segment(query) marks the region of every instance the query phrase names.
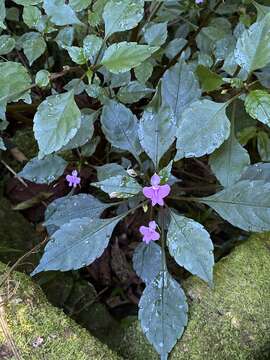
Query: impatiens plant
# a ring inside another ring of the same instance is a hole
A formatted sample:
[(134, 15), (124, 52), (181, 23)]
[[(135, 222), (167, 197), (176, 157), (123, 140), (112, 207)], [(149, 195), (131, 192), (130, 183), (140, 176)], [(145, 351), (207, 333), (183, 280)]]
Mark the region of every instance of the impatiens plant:
[[(270, 230), (270, 179), (268, 163), (270, 159), (270, 76), (270, 8), (266, 2), (225, 0), (68, 0), (0, 0), (0, 148), (3, 152), (8, 149), (8, 120), (18, 111), (20, 123), (30, 109), (33, 116), (33, 129), (38, 148), (38, 155), (29, 161), (16, 176), (29, 182), (57, 185), (62, 175), (66, 182), (67, 195), (52, 201), (46, 199), (45, 225), (48, 233), (48, 240), (39, 264), (31, 275), (50, 270), (68, 271), (87, 267), (103, 254), (118, 224), (131, 215), (138, 220), (133, 231), (141, 238), (133, 256), (134, 269), (145, 285), (139, 304), (139, 318), (143, 332), (163, 360), (167, 359), (177, 340), (181, 338), (188, 321), (188, 303), (178, 277), (171, 276), (176, 264), (213, 287), (214, 247), (211, 238), (216, 237), (213, 221), (241, 229), (242, 236), (251, 231), (262, 232)], [(87, 170), (94, 174), (93, 181), (86, 184), (82, 173)], [(193, 184), (190, 188), (183, 183), (184, 174), (192, 179)]]

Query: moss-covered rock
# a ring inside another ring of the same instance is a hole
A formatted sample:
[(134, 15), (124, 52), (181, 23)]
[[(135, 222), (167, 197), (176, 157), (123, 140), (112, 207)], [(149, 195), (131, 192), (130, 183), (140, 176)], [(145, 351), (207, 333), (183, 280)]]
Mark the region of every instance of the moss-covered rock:
[[(261, 360), (270, 358), (270, 343), (269, 339), (270, 313), (270, 235), (253, 235), (248, 241), (236, 247), (230, 255), (224, 258), (216, 265), (214, 279), (215, 287), (212, 291), (201, 281), (194, 277), (189, 278), (183, 285), (188, 296), (190, 305), (188, 326), (182, 338), (175, 347), (170, 356), (170, 360)], [(146, 340), (140, 330), (138, 322), (134, 322), (131, 326), (123, 329), (123, 335), (118, 345), (119, 352), (128, 360), (156, 360), (158, 357)]]
[[(13, 272), (10, 277), (10, 281), (1, 286), (1, 300), (7, 299), (7, 294), (14, 292), (13, 296), (0, 307), (0, 314), (3, 320), (1, 321), (0, 336), (0, 353), (7, 353), (0, 358), (12, 360), (16, 358), (11, 355), (12, 344), (10, 340), (8, 341), (4, 333), (9, 334), (10, 338), (14, 343), (22, 359), (29, 360), (57, 360), (61, 359), (76, 360), (120, 360), (120, 358), (95, 338), (69, 318), (60, 310), (49, 304), (40, 288), (27, 276), (21, 273)], [(6, 272), (6, 266), (0, 263), (0, 275)]]

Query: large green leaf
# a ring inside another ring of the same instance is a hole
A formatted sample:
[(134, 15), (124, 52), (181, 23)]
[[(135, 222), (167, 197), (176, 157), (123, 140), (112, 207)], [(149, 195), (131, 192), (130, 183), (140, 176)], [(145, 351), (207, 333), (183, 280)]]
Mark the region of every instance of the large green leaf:
[(262, 180), (266, 182), (270, 182), (270, 163), (264, 163), (260, 162), (262, 163), (257, 163), (249, 166), (246, 170), (242, 175), (240, 180)]
[(246, 110), (251, 117), (258, 120), (267, 125), (270, 126), (270, 94), (264, 90), (252, 90), (247, 96), (245, 100), (245, 106)]
[(86, 217), (71, 220), (69, 223), (63, 225), (53, 234), (52, 238), (45, 247), (45, 250), (40, 262), (36, 269), (32, 272), (32, 276), (42, 271), (55, 270), (59, 270), (64, 271), (81, 268), (90, 264), (97, 258), (101, 256), (108, 244), (113, 230), (116, 225), (122, 218), (118, 217), (110, 219), (90, 219)]
[(196, 73), (199, 79), (202, 89), (202, 91), (207, 91), (205, 92), (213, 91), (219, 89), (222, 84), (223, 84), (223, 80), (221, 76), (212, 71), (205, 66), (199, 64), (196, 70)]
[(0, 36), (0, 55), (5, 55), (12, 51), (15, 46), (15, 40), (9, 35), (4, 35)]
[(139, 193), (142, 189), (141, 187), (134, 178), (130, 176), (126, 173), (125, 175), (119, 175), (113, 176), (98, 182), (92, 183), (91, 184), (91, 185), (99, 188), (103, 191), (107, 193), (111, 198), (128, 198), (133, 196)]
[(102, 44), (102, 38), (99, 37), (95, 35), (89, 35), (85, 37), (83, 41), (83, 46), (84, 54), (86, 58), (90, 59), (91, 63), (92, 61), (93, 63), (96, 56), (101, 48)]
[(178, 125), (179, 124), (182, 116), (183, 110), (187, 108), (189, 104), (195, 101), (200, 97), (201, 93), (200, 87), (198, 82), (193, 72), (189, 66), (181, 59), (180, 62), (175, 65), (170, 69), (166, 71), (162, 79), (162, 98), (165, 103), (170, 106), (172, 110), (175, 115)]
[(53, 95), (46, 98), (39, 106), (34, 118), (34, 129), (35, 137), (38, 142), (39, 148), (39, 157), (49, 154), (61, 149), (65, 145), (75, 136), (81, 124), (81, 113), (75, 102), (73, 92), (72, 91), (58, 95)]
[(102, 15), (105, 23), (105, 34), (107, 38), (112, 34), (116, 32), (120, 32), (128, 30), (134, 28), (142, 18), (144, 13), (144, 0), (120, 0), (122, 1), (115, 0), (111, 0), (107, 2)]
[(81, 125), (76, 134), (65, 146), (61, 148), (61, 151), (63, 151), (80, 147), (87, 143), (92, 138), (94, 131), (94, 122), (99, 114), (99, 112), (97, 111), (90, 114), (82, 110), (81, 119)]
[(130, 104), (138, 101), (144, 97), (154, 92), (154, 90), (141, 83), (137, 81), (132, 81), (127, 85), (125, 86), (120, 88), (117, 94), (117, 97), (121, 102)]
[(269, 136), (266, 132), (262, 131), (259, 131), (257, 137), (257, 146), (258, 152), (262, 161), (270, 161), (270, 140)]
[(260, 4), (254, 0), (252, 0), (252, 4), (256, 7), (257, 11), (257, 21), (259, 21), (263, 19), (265, 15), (268, 15), (266, 14), (270, 13), (270, 7), (266, 6)]
[(139, 302), (139, 318), (142, 329), (149, 341), (160, 355), (162, 360), (167, 360), (168, 353), (172, 350), (176, 342), (181, 336), (187, 323), (187, 313), (188, 307), (185, 295), (179, 284), (175, 281), (167, 271), (161, 271), (151, 283), (147, 285)]
[(147, 44), (155, 46), (160, 46), (164, 44), (167, 38), (168, 33), (167, 30), (167, 22), (159, 23), (150, 22), (144, 29), (143, 27), (143, 35), (145, 40)]
[(226, 187), (231, 185), (237, 181), (250, 163), (249, 153), (242, 147), (235, 137), (232, 130), (229, 139), (224, 142), (219, 149), (215, 150), (215, 152), (211, 154), (209, 161), (212, 170), (222, 185)]
[(9, 61), (0, 63), (0, 75), (1, 73), (0, 82), (0, 105), (4, 105), (8, 102), (15, 102), (21, 99), (28, 99), (30, 91), (29, 89), (31, 84), (31, 79), (25, 67), (19, 63)]
[(238, 39), (235, 51), (235, 59), (238, 64), (245, 70), (250, 73), (254, 70), (262, 68), (267, 65), (270, 61), (270, 12), (262, 20), (257, 22), (250, 26), (250, 28), (244, 31)]
[(35, 6), (31, 6), (31, 5), (29, 6), (25, 6), (23, 10), (23, 20), (26, 25), (31, 28), (36, 26), (41, 18), (42, 16), (42, 14), (39, 8)]
[(91, 5), (92, 1), (93, 0), (70, 0), (69, 2), (70, 6), (74, 9), (73, 10), (77, 11), (81, 11), (87, 8)]
[(101, 203), (98, 199), (91, 195), (85, 194), (80, 194), (72, 196), (59, 198), (50, 203), (46, 211), (46, 217), (45, 226), (54, 225), (59, 227), (69, 222), (74, 219), (90, 217), (88, 218), (99, 218), (103, 211), (112, 205), (108, 203)]
[(65, 0), (44, 0), (43, 6), (46, 13), (50, 18), (51, 22), (55, 24), (60, 26), (77, 24), (81, 24), (74, 11), (71, 7), (71, 6), (65, 3)]
[(4, 22), (6, 15), (5, 0), (0, 0), (0, 28), (4, 29), (7, 27), (4, 24)]
[(183, 112), (182, 119), (179, 125), (177, 133), (177, 142), (176, 146), (178, 151), (176, 157), (177, 159), (193, 157), (199, 157), (211, 153), (216, 149), (229, 137), (230, 131), (230, 123), (225, 113), (227, 103), (218, 103), (205, 99), (199, 102), (199, 100), (193, 103)]
[(29, 161), (23, 169), (19, 174), (22, 177), (32, 182), (37, 183), (43, 184), (44, 183), (49, 184), (55, 180), (62, 175), (67, 165), (67, 162), (59, 156), (52, 154), (54, 155), (49, 155), (42, 159), (41, 160), (36, 157)]
[(28, 60), (30, 65), (31, 66), (35, 60), (36, 60), (45, 52), (46, 48), (46, 43), (42, 35), (36, 32), (31, 32), (23, 35), (20, 40), (22, 43), (24, 53)]
[(146, 45), (139, 45), (134, 42), (121, 42), (110, 45), (106, 50), (103, 56), (101, 63), (103, 65), (110, 71), (116, 74), (125, 72), (141, 64), (145, 60), (151, 56), (151, 54), (155, 52), (159, 47), (155, 47)]
[(126, 150), (130, 152), (138, 159), (139, 155), (141, 152), (141, 148), (138, 135), (138, 122), (136, 117), (128, 108), (121, 104), (115, 101), (111, 100), (103, 107), (101, 119), (102, 129), (106, 137), (111, 144), (116, 147), (120, 149)]
[(211, 284), (212, 283), (213, 275), (214, 258), (213, 253), (213, 245), (209, 234), (201, 224), (191, 219), (178, 215), (171, 211), (171, 220), (167, 235), (167, 244), (171, 255), (179, 265), (183, 267), (194, 275), (196, 275)]
[(126, 175), (127, 173), (125, 169), (120, 165), (116, 163), (109, 163), (104, 165), (96, 167), (97, 175), (98, 180), (101, 181), (105, 180), (111, 177), (113, 177), (119, 175)]
[(83, 48), (82, 48), (75, 46), (68, 46), (64, 48), (68, 51), (69, 55), (73, 62), (77, 63), (78, 64), (82, 65), (87, 63), (87, 58), (86, 58), (84, 53)]
[(251, 181), (247, 180), (243, 180), (211, 196), (199, 199), (201, 202), (206, 204), (213, 208), (220, 216), (235, 226), (247, 231), (262, 232), (270, 230), (270, 182), (267, 183), (263, 180), (255, 180)]
[(133, 258), (133, 266), (136, 273), (146, 284), (150, 284), (162, 269), (162, 253), (161, 249), (159, 245), (152, 241), (148, 244), (142, 243), (137, 246), (134, 253)]
[(139, 136), (140, 142), (147, 155), (151, 158), (157, 170), (161, 158), (166, 152), (169, 148), (175, 139), (176, 128), (175, 123), (175, 118), (169, 107), (165, 107), (160, 109), (157, 113), (153, 111), (149, 110), (144, 111), (143, 116), (139, 124)]
[(41, 0), (15, 0), (13, 1), (19, 5), (27, 6), (31, 5), (35, 5), (40, 3), (43, 1)]

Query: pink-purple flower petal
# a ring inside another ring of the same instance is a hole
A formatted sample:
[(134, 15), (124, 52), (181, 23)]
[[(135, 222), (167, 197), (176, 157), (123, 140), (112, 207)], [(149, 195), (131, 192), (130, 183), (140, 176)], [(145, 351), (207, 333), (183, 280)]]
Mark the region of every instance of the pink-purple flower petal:
[(156, 222), (154, 221), (150, 221), (148, 227), (144, 226), (141, 226), (139, 229), (140, 232), (143, 236), (143, 241), (147, 244), (149, 244), (150, 241), (154, 241), (159, 240), (160, 236), (160, 234), (155, 230), (157, 226)]

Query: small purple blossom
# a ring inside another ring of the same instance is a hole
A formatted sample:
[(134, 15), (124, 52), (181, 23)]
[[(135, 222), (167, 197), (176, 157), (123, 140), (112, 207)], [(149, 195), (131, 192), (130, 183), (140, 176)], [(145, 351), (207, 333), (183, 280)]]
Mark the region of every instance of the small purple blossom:
[(77, 185), (79, 185), (81, 180), (80, 177), (77, 176), (78, 174), (77, 170), (73, 170), (71, 175), (67, 175), (66, 178), (66, 180), (70, 183), (68, 184), (71, 188), (73, 186), (75, 189)]
[(203, 3), (204, 0), (195, 0), (196, 5), (197, 4), (199, 4)]
[(160, 183), (160, 177), (155, 173), (151, 178), (151, 187), (144, 187), (143, 190), (143, 194), (152, 201), (152, 206), (154, 206), (157, 204), (161, 205), (159, 206), (164, 206), (164, 202), (163, 198), (165, 198), (169, 194), (171, 189), (169, 185), (167, 184), (163, 185), (159, 185)]
[(144, 226), (141, 226), (139, 229), (140, 232), (143, 236), (143, 241), (147, 244), (149, 244), (150, 241), (154, 241), (159, 240), (160, 236), (160, 235), (156, 230), (157, 225), (155, 221), (150, 221), (148, 227)]

